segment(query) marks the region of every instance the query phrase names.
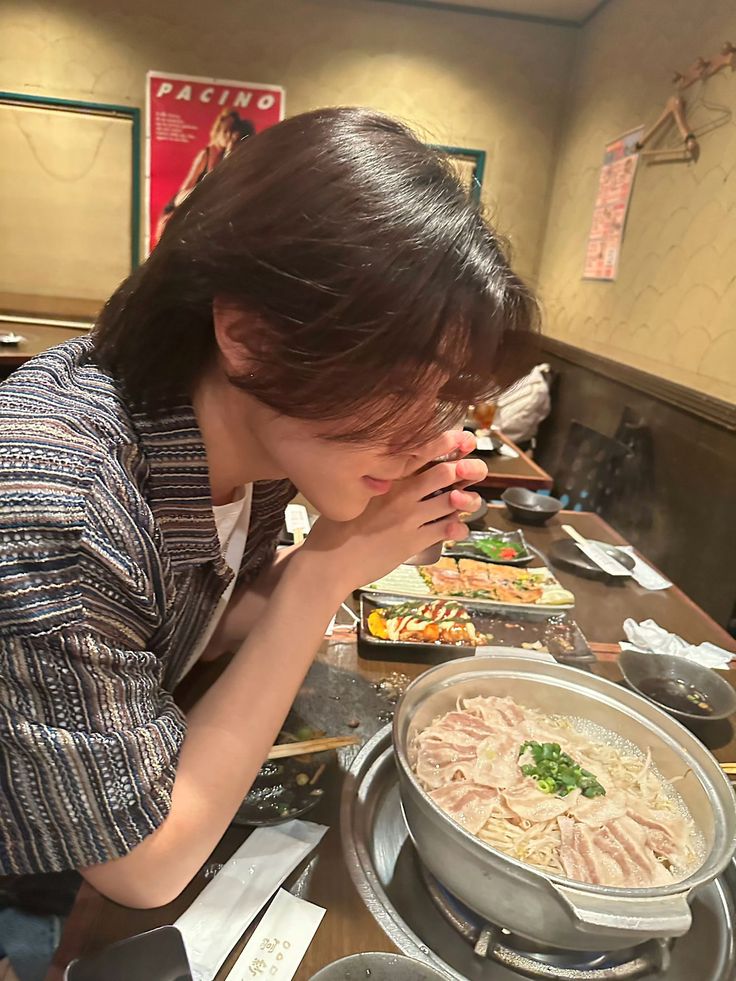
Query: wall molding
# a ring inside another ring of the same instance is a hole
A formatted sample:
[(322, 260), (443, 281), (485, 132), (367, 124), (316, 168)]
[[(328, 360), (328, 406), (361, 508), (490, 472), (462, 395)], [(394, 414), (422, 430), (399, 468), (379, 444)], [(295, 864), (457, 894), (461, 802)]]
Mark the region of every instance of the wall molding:
[[(472, 16), (478, 16), (525, 22), (565, 28), (578, 29), (597, 13), (599, 8), (595, 8), (584, 20), (571, 20), (540, 15), (514, 13), (506, 10), (498, 10), (437, 0), (372, 0), (372, 2), (381, 2), (446, 12), (468, 14)], [(604, 5), (609, 0), (603, 0), (599, 7)]]
[(575, 346), (555, 338), (543, 336), (541, 340), (543, 351), (651, 396), (684, 411), (728, 430), (736, 431), (736, 405), (698, 391), (683, 385)]
[(582, 27), (586, 26), (590, 21), (598, 15), (601, 11), (612, 0), (600, 0), (599, 4), (585, 17), (577, 23)]

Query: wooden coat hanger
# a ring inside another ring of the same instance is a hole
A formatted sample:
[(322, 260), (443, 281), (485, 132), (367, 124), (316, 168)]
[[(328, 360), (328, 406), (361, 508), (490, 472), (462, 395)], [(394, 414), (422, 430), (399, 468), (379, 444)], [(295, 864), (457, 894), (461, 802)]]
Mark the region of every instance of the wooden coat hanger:
[[(637, 146), (642, 156), (651, 160), (670, 161), (696, 161), (699, 154), (699, 145), (697, 137), (687, 120), (685, 100), (678, 93), (667, 99), (664, 110), (655, 122), (643, 135)], [(699, 81), (703, 81), (725, 68), (736, 69), (736, 47), (730, 42), (725, 42), (719, 53), (708, 59), (699, 56), (685, 73), (676, 72), (673, 77), (673, 82), (680, 93)], [(670, 148), (658, 148), (647, 150), (643, 148), (670, 122), (674, 122), (681, 136), (683, 146)]]

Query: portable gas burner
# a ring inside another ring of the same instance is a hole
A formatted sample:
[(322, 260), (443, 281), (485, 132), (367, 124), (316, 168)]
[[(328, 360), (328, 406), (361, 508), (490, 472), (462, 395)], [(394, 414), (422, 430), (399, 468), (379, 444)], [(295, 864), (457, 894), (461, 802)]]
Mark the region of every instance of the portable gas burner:
[(423, 866), (411, 841), (402, 812), (391, 738), (391, 726), (387, 726), (368, 742), (352, 765), (344, 787), (341, 819), (344, 851), (351, 875), (367, 907), (381, 927), (402, 952), (420, 960), (457, 981), (518, 981), (521, 977), (551, 981), (618, 981), (640, 978), (662, 981), (732, 981), (736, 976), (736, 950), (734, 941), (736, 881), (736, 867), (733, 863), (723, 875), (699, 892), (692, 902), (693, 925), (686, 935), (673, 940), (654, 940), (621, 951), (568, 951), (537, 945), (531, 939), (510, 934), (502, 925), (489, 924), (461, 903)]

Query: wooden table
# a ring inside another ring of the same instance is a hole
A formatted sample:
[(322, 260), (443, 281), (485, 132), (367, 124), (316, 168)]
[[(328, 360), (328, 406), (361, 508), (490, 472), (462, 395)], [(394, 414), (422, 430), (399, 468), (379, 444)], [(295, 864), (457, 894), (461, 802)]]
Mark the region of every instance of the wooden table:
[[(708, 641), (736, 652), (736, 641), (675, 585), (666, 590), (650, 591), (639, 586), (630, 578), (621, 578), (611, 584), (606, 580), (587, 578), (563, 569), (554, 568), (555, 576), (576, 595), (574, 616), (588, 640), (612, 644), (624, 639), (622, 628), (623, 620), (630, 617), (638, 621), (651, 618), (664, 628), (677, 634), (690, 643)], [(491, 506), (486, 520), (488, 525), (505, 531), (522, 527), (527, 541), (544, 555), (553, 541), (567, 537), (561, 529), (561, 524), (571, 524), (586, 537), (616, 545), (627, 545), (626, 541), (595, 513), (562, 511), (543, 526), (521, 526), (511, 520), (505, 506)]]
[(551, 489), (554, 479), (512, 441), (499, 432), (494, 431), (493, 436), (517, 453), (516, 457), (506, 456), (499, 453), (487, 454), (477, 453), (487, 463), (489, 470), (488, 477), (476, 487), (501, 491), (511, 487), (523, 487), (534, 491)]
[(88, 329), (63, 327), (43, 324), (29, 324), (4, 321), (0, 315), (0, 333), (13, 333), (23, 336), (25, 340), (14, 346), (0, 345), (0, 377), (4, 376), (30, 359), (50, 348), (71, 338), (89, 333)]
[[(339, 805), (343, 771), (354, 755), (353, 749), (342, 751), (341, 767), (332, 767), (326, 776), (325, 796), (310, 818), (331, 827), (321, 844), (305, 896), (328, 911), (296, 976), (296, 981), (305, 981), (323, 965), (354, 952), (394, 949), (391, 943), (377, 925), (356, 892), (343, 861), (339, 831)], [(711, 640), (736, 652), (734, 641), (676, 587), (660, 592), (647, 592), (632, 582), (607, 584), (560, 571), (559, 579), (576, 593), (575, 617), (590, 641), (612, 644), (622, 638), (621, 623), (627, 615), (641, 620), (649, 616), (691, 641)], [(173, 904), (156, 910), (133, 910), (117, 906), (84, 884), (67, 923), (59, 951), (46, 981), (61, 981), (64, 966), (74, 957), (92, 952), (122, 938), (174, 921), (192, 902), (206, 882), (200, 874)], [(345, 672), (365, 682), (377, 681), (398, 670), (413, 678), (424, 670), (427, 664), (371, 661), (358, 657), (354, 640), (334, 635), (321, 646), (315, 670), (326, 665), (333, 672)], [(736, 742), (732, 720), (710, 724), (702, 728), (700, 735), (720, 760), (736, 760)], [(213, 681), (224, 665), (217, 662), (195, 667), (178, 693), (182, 705), (191, 704)], [(559, 516), (588, 536), (619, 545), (625, 542), (596, 515), (571, 512)], [(559, 517), (543, 528), (524, 528), (529, 542), (542, 551), (561, 534)], [(247, 836), (247, 830), (231, 827), (224, 836), (210, 860), (225, 861)], [(355, 734), (368, 739), (382, 724), (376, 719), (363, 719), (357, 731), (345, 725), (330, 734)], [(511, 527), (504, 508), (490, 508), (488, 524), (501, 530)], [(621, 676), (615, 661), (596, 663), (595, 672), (618, 682)], [(242, 940), (217, 976), (217, 981), (224, 981), (242, 947)], [(736, 687), (736, 669), (726, 675)]]

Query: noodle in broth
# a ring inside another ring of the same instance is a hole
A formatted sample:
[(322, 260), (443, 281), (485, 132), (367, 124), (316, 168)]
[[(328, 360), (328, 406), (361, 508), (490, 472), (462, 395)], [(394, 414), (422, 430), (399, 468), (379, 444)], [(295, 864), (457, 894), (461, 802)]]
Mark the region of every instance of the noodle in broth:
[[(703, 842), (687, 809), (672, 787), (655, 769), (650, 758), (629, 742), (585, 720), (547, 714), (521, 706), (512, 699), (492, 696), (459, 700), (456, 711), (441, 716), (413, 739), (414, 770), (425, 791), (448, 815), (496, 849), (542, 871), (596, 884), (642, 887), (672, 883), (690, 874), (703, 859)], [(541, 790), (536, 778), (522, 774), (519, 749), (529, 740), (558, 747), (601, 784), (600, 796), (588, 797), (579, 788), (554, 794)]]

